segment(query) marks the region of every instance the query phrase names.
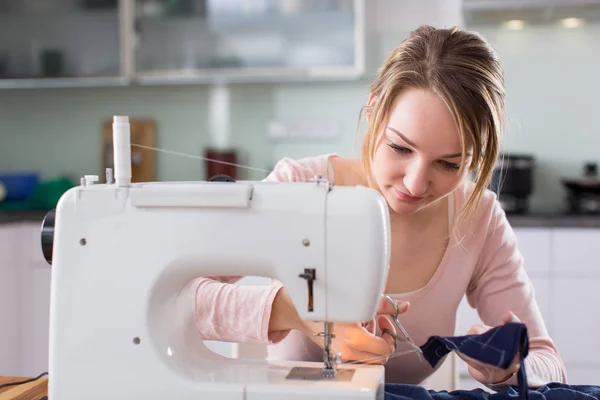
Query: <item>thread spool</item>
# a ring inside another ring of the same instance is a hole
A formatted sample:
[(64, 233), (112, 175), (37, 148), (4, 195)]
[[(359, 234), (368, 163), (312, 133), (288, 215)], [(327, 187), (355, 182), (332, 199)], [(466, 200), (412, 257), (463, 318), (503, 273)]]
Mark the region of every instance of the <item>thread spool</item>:
[(114, 174), (116, 185), (119, 187), (127, 187), (131, 185), (132, 172), (131, 159), (131, 139), (129, 117), (127, 116), (114, 116), (113, 121), (113, 146), (114, 168)]

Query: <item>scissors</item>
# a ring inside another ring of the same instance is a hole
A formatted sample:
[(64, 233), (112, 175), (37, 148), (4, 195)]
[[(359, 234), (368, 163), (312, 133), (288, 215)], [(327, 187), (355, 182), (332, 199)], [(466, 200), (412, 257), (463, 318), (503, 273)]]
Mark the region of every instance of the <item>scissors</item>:
[(395, 341), (395, 347), (397, 341), (400, 340), (406, 341), (408, 344), (416, 350), (419, 357), (422, 361), (422, 355), (423, 351), (411, 338), (408, 333), (399, 321), (398, 318), (399, 312), (397, 304), (389, 295), (385, 295), (385, 298), (391, 302), (395, 310), (395, 314), (393, 318), (392, 317), (392, 322), (399, 332), (401, 332), (404, 338), (402, 338), (387, 329), (382, 329), (382, 335), (388, 333)]

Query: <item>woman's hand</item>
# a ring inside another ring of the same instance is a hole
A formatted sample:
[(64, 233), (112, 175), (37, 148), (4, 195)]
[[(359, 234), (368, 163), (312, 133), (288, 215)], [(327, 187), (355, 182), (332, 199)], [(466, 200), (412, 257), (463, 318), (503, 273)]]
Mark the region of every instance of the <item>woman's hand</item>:
[[(468, 365), (468, 370), (472, 377), (483, 384), (495, 384), (503, 382), (508, 379), (519, 370), (520, 362), (520, 358), (518, 354), (515, 357), (511, 365), (508, 369), (502, 369), (478, 362), (478, 361), (470, 359), (458, 353), (457, 353), (459, 357), (465, 361)], [(486, 332), (492, 328), (492, 327), (485, 325), (477, 324), (472, 326), (467, 333), (467, 335), (474, 334), (481, 334)], [(503, 323), (514, 322), (521, 322), (510, 310), (503, 318)]]
[[(389, 299), (382, 297), (378, 310), (377, 315), (373, 321), (346, 323), (334, 323), (333, 328), (335, 336), (332, 343), (332, 353), (340, 352), (343, 361), (358, 361), (370, 364), (385, 364), (396, 347), (395, 339), (390, 335), (386, 334), (380, 335), (384, 330), (388, 330), (397, 335), (397, 333), (388, 316), (396, 317), (396, 309)], [(323, 331), (323, 322), (305, 321), (302, 331), (323, 349), (325, 340), (320, 336), (312, 335)], [(410, 304), (405, 301), (397, 302), (398, 314), (408, 311)]]

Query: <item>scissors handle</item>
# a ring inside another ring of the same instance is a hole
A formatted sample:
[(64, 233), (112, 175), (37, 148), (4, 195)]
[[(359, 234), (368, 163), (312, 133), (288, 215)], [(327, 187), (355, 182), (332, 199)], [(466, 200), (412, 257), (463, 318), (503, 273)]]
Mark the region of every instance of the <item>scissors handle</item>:
[[(409, 335), (398, 319), (399, 312), (397, 304), (390, 295), (385, 295), (386, 299), (388, 299), (392, 304), (395, 310), (395, 315), (391, 318), (393, 323), (397, 329), (397, 330), (401, 332), (404, 337), (403, 341), (405, 341), (418, 352), (420, 357), (423, 352), (421, 348), (418, 346), (416, 344)], [(401, 340), (398, 336), (393, 334), (387, 330), (386, 331), (397, 340)]]

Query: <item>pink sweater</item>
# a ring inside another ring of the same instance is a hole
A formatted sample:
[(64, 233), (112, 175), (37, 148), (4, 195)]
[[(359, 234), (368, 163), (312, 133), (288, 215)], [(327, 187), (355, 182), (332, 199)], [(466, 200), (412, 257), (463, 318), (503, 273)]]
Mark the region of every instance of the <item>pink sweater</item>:
[[(417, 344), (422, 346), (431, 335), (453, 336), (455, 332), (457, 309), (465, 293), (471, 306), (477, 309), (481, 319), (486, 325), (497, 326), (506, 310), (511, 310), (528, 328), (530, 339), (530, 352), (526, 364), (529, 386), (535, 388), (551, 381), (567, 383), (565, 368), (554, 344), (549, 336), (534, 298), (534, 291), (523, 265), (523, 259), (518, 249), (515, 235), (493, 193), (488, 191), (483, 197), (475, 218), (470, 225), (459, 221), (439, 267), (427, 285), (417, 291), (405, 294), (390, 294), (395, 298), (407, 299), (411, 304), (409, 311), (398, 318)], [(278, 281), (264, 287), (241, 286), (233, 284), (242, 277), (228, 278), (214, 276), (196, 281), (196, 311), (198, 332), (203, 339), (232, 342), (269, 343), (269, 359), (288, 360), (322, 361), (322, 350), (302, 333), (294, 330), (267, 335), (271, 306), (274, 298), (281, 285)], [(316, 175), (321, 175), (335, 181), (328, 161), (332, 154), (295, 160), (287, 158), (281, 160), (265, 181), (306, 181)], [(386, 365), (386, 383), (399, 383), (426, 384), (426, 380), (435, 371), (413, 353), (389, 359)], [(465, 181), (451, 196), (451, 217), (457, 214), (473, 187), (473, 183)], [(398, 343), (397, 352), (409, 349), (402, 343)], [(515, 375), (503, 384), (517, 384)]]

